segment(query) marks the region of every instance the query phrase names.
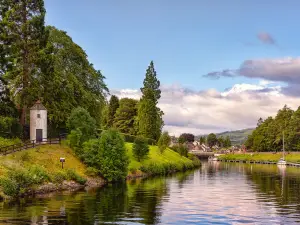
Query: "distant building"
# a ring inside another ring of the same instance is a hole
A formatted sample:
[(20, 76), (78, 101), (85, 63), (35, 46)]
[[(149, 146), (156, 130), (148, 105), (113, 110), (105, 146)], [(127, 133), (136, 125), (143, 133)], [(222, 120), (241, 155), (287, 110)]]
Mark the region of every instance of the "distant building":
[(39, 100), (30, 108), (30, 140), (33, 140), (37, 142), (40, 142), (47, 138), (47, 109), (43, 106)]

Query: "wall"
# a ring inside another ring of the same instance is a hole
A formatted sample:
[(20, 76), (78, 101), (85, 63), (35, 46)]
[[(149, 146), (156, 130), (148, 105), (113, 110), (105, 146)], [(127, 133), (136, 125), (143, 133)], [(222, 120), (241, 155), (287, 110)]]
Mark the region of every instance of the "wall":
[[(43, 138), (47, 138), (47, 111), (45, 110), (31, 110), (30, 113), (30, 140), (36, 140), (36, 129), (43, 129)], [(37, 114), (40, 114), (40, 118), (37, 118)]]

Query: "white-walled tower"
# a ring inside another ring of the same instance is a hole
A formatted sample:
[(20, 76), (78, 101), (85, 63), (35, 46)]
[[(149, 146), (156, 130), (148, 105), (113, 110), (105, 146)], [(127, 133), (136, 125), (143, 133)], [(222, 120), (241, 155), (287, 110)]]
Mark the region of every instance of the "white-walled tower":
[(30, 140), (35, 140), (36, 142), (45, 141), (47, 137), (47, 112), (46, 108), (42, 105), (40, 101), (38, 100), (30, 109)]

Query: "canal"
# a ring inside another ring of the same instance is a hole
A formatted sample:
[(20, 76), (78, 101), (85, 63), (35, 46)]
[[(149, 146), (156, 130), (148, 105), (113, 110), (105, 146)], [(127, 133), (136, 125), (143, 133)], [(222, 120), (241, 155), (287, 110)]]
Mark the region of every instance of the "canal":
[(300, 222), (300, 169), (292, 167), (280, 168), (275, 165), (260, 165), (237, 163), (205, 162), (201, 169), (176, 174), (166, 177), (158, 177), (149, 179), (132, 181), (122, 184), (113, 184), (97, 190), (82, 191), (74, 193), (57, 193), (41, 197), (22, 199), (16, 202), (2, 202), (0, 206), (0, 224), (35, 224), (75, 225), (118, 224), (241, 224), (295, 224)]

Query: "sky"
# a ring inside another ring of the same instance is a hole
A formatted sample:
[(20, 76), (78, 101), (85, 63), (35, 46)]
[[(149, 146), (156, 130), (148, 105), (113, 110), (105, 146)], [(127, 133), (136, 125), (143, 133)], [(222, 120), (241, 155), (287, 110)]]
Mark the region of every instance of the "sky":
[(150, 1), (132, 0), (112, 0), (108, 1), (98, 0), (45, 0), (46, 13), (46, 24), (55, 26), (59, 29), (67, 31), (74, 41), (84, 49), (94, 66), (102, 71), (111, 93), (123, 97), (132, 97), (138, 99), (141, 95), (139, 89), (142, 85), (146, 70), (151, 60), (153, 59), (158, 78), (161, 82), (162, 96), (158, 104), (164, 112), (165, 125), (164, 129), (175, 135), (185, 132), (200, 134), (255, 127), (258, 119), (276, 115), (276, 112), (286, 104), (296, 111), (300, 103), (300, 57), (297, 51), (300, 47), (300, 31), (298, 27), (300, 2), (296, 0), (274, 1), (244, 0), (230, 0), (226, 1), (216, 0), (154, 0)]

